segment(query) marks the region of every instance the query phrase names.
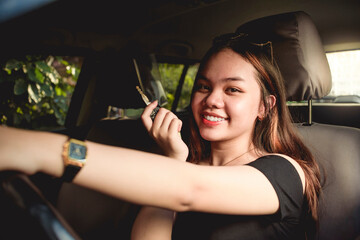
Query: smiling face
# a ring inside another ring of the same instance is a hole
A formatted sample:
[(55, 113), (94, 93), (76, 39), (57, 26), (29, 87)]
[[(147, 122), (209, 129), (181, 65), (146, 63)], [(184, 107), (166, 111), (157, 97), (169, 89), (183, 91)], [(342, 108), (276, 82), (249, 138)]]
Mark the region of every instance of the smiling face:
[(256, 76), (256, 70), (250, 63), (244, 60), (240, 55), (229, 49), (224, 49), (211, 57), (200, 72), (195, 86), (195, 90), (191, 104), (192, 109), (195, 121), (198, 126), (200, 134), (205, 140), (213, 142), (236, 141), (251, 141), (251, 139), (256, 119), (262, 116), (264, 109), (261, 99), (261, 91)]

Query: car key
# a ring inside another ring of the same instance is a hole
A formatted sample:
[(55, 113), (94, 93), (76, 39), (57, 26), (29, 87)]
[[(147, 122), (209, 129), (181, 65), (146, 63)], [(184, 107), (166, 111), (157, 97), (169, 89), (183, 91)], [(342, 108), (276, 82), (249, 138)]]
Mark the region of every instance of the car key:
[[(136, 88), (141, 96), (145, 104), (148, 105), (151, 103), (148, 98), (143, 92), (139, 86), (136, 86)], [(151, 118), (154, 122), (155, 117), (158, 112), (160, 108), (159, 103), (158, 106), (154, 109), (150, 115)]]

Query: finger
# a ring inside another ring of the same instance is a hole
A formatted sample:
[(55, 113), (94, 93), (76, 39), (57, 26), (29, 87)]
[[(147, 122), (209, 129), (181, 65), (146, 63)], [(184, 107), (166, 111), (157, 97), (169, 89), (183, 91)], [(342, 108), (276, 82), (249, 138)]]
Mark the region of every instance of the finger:
[(182, 121), (180, 119), (176, 118), (177, 119), (172, 119), (172, 120), (169, 126), (169, 134), (175, 136), (175, 133), (177, 136), (180, 132), (182, 127)]
[(160, 108), (153, 122), (152, 129), (152, 130), (154, 133), (159, 131), (162, 127), (164, 119), (166, 115), (169, 110), (168, 110), (164, 108)]
[(177, 117), (173, 112), (169, 111), (168, 110), (162, 122), (161, 128), (167, 131), (169, 131), (169, 128), (171, 123), (173, 119), (177, 119)]
[(155, 109), (158, 104), (158, 102), (156, 99), (155, 101), (151, 103), (147, 106), (145, 108), (143, 114), (144, 115), (150, 116), (151, 112)]
[(144, 125), (148, 132), (151, 128), (153, 124), (152, 118), (151, 120), (150, 116), (151, 112), (158, 106), (157, 100), (147, 106), (144, 110), (144, 111), (141, 116), (142, 121)]

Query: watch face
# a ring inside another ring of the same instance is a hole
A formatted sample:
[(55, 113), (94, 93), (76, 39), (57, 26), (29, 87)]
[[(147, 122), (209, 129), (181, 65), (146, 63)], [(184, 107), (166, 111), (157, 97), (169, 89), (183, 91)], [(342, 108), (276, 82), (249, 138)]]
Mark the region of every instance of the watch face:
[(77, 161), (81, 161), (85, 162), (86, 156), (86, 146), (72, 142), (70, 142), (69, 149), (69, 154), (68, 156), (73, 159)]

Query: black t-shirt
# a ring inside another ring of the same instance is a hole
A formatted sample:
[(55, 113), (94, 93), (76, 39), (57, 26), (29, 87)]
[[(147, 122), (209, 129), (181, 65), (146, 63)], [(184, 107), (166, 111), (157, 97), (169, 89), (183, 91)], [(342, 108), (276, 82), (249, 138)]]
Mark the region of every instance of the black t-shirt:
[(266, 240), (277, 239), (305, 239), (304, 228), (304, 218), (308, 211), (304, 199), (301, 180), (297, 171), (291, 163), (283, 157), (276, 155), (270, 155), (259, 158), (247, 165), (254, 167), (263, 173), (268, 179), (276, 191), (279, 201), (280, 206), (278, 211), (274, 214), (268, 215), (260, 215), (254, 216), (238, 215), (215, 214), (196, 212), (188, 212), (178, 213), (173, 229), (172, 239), (175, 240), (230, 240), (234, 239), (249, 240), (257, 240), (262, 239)]

